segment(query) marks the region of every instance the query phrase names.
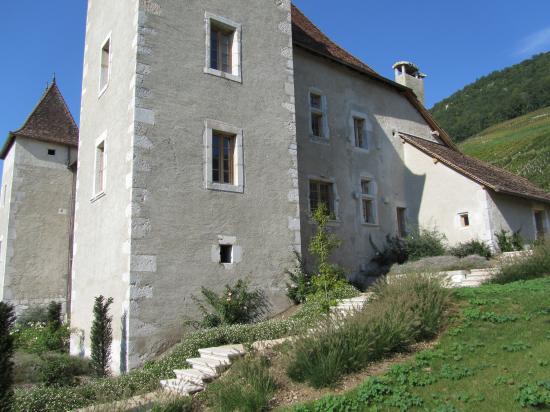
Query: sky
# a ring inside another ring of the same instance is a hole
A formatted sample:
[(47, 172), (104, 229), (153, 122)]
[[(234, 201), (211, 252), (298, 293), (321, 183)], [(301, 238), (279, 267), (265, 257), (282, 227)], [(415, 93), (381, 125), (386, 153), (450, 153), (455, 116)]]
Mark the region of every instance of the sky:
[[(541, 52), (550, 50), (550, 0), (544, 0), (414, 0), (373, 1), (369, 0), (295, 0), (295, 4), (332, 39), (386, 77), (393, 78), (392, 64), (399, 60), (413, 61), (426, 75), (426, 103), (428, 107), (457, 91), (483, 75), (519, 62)], [(2, 97), (0, 101), (0, 142), (6, 138), (8, 132), (18, 129), (32, 110), (54, 74), (74, 116), (78, 122), (80, 99), (86, 12), (86, 0), (3, 0), (0, 10), (0, 34)]]

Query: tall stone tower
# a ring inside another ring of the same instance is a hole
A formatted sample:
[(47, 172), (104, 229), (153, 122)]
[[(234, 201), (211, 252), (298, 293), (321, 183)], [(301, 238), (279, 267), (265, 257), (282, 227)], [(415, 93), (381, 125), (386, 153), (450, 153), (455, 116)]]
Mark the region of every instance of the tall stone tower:
[(143, 363), (177, 341), (185, 332), (184, 321), (200, 317), (192, 296), (199, 296), (201, 286), (221, 291), (224, 285), (245, 277), (268, 293), (275, 313), (287, 307), (284, 269), (293, 264), (293, 252), (301, 249), (295, 122), (290, 0), (259, 0), (252, 5), (248, 0), (192, 0), (188, 1), (150, 0), (89, 0), (84, 67), (74, 246), (72, 325), (77, 331), (71, 338), (71, 353), (88, 355), (94, 296), (114, 297), (112, 312), (114, 319), (113, 372), (123, 372)]
[(13, 304), (18, 315), (27, 308), (46, 306), (50, 301), (62, 302), (64, 309), (70, 287), (68, 283), (70, 274), (75, 173), (78, 139), (78, 128), (70, 113), (55, 80), (45, 92), (36, 107), (20, 129), (10, 133), (0, 153), (0, 158), (4, 160), (0, 206), (0, 300)]
[(396, 82), (412, 89), (421, 103), (424, 104), (425, 102), (424, 79), (428, 76), (426, 74), (422, 73), (416, 65), (410, 62), (404, 61), (399, 61), (392, 66), (395, 72), (395, 80)]

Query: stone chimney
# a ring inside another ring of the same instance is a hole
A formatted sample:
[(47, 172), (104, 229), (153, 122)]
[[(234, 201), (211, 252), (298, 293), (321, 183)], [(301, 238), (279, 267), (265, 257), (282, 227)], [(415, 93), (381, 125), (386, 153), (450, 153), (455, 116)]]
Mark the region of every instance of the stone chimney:
[(410, 62), (404, 61), (399, 61), (392, 66), (395, 72), (395, 81), (400, 84), (412, 89), (421, 103), (424, 104), (425, 100), (424, 87), (424, 79), (426, 76), (426, 74), (421, 73), (418, 67), (414, 64)]

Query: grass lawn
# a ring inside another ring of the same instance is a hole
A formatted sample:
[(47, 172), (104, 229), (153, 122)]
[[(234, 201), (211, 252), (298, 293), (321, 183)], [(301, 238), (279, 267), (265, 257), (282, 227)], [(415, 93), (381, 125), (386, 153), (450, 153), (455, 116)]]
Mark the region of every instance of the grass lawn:
[(546, 190), (550, 190), (550, 107), (539, 110), (494, 126), (461, 143), (460, 148), (467, 154), (481, 159), (524, 177)]
[(417, 354), (414, 361), (395, 365), (386, 374), (368, 379), (357, 388), (345, 395), (326, 397), (313, 403), (294, 407), (293, 411), (386, 411), (409, 410), (446, 412), (457, 411), (513, 411), (535, 409), (530, 406), (523, 408), (518, 397), (521, 392), (523, 401), (533, 403), (545, 398), (547, 403), (537, 410), (550, 410), (550, 277), (502, 285), (488, 285), (475, 289), (459, 289), (454, 292), (455, 312), (448, 328), (434, 348)]

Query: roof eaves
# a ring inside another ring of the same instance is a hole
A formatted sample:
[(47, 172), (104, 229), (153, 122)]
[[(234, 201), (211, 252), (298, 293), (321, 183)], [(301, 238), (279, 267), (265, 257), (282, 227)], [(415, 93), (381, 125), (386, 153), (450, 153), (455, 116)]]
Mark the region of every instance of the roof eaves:
[(4, 161), (12, 145), (15, 140), (16, 135), (12, 132), (8, 132), (8, 137), (4, 143), (4, 144), (0, 150), (0, 159)]

